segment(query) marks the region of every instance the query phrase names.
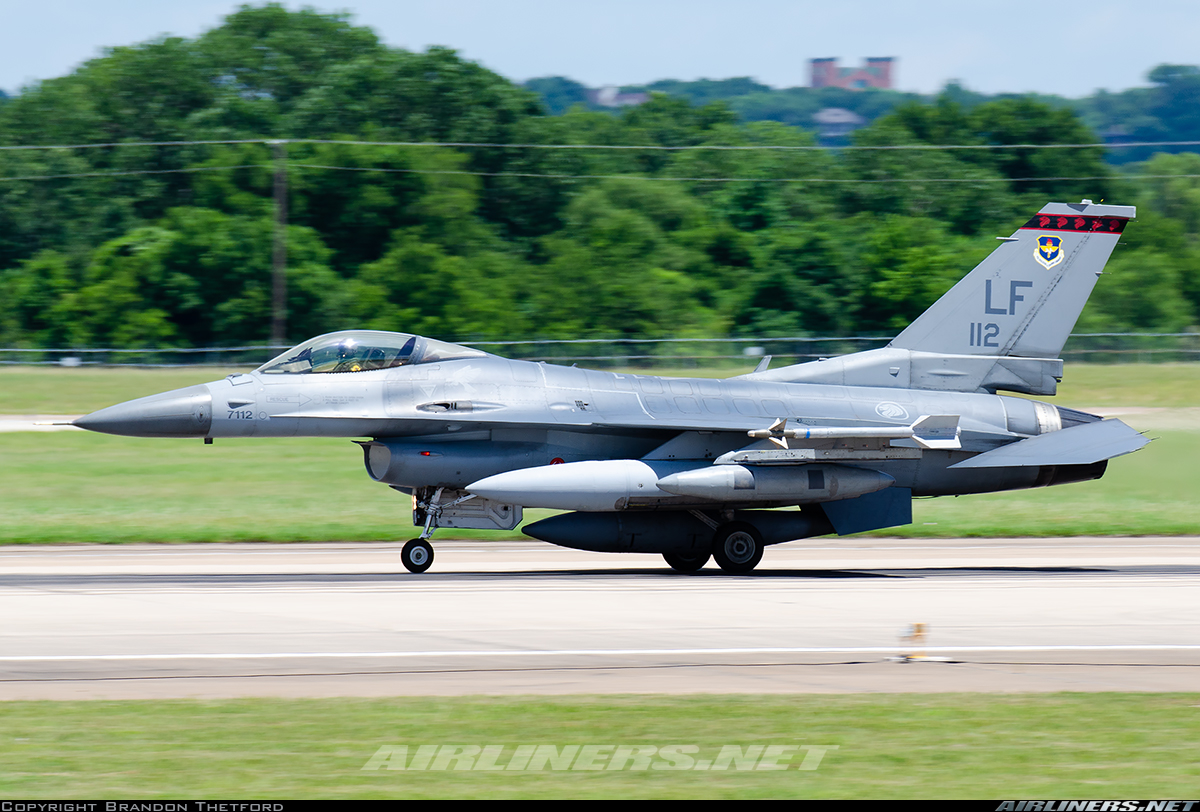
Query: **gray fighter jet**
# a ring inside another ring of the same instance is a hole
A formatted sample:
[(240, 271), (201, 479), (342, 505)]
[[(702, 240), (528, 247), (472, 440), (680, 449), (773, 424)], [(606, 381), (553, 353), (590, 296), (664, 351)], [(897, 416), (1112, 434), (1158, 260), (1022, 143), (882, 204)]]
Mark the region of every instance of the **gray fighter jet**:
[(1084, 202), (1047, 205), (884, 348), (770, 370), (765, 361), (753, 373), (722, 380), (633, 375), (506, 359), (474, 349), (415, 335), (367, 331), (336, 332), (304, 342), (250, 373), (112, 406), (74, 421), (85, 429), (129, 436), (214, 438), (306, 436), (358, 438), (369, 477), (412, 497), (414, 523), (424, 530), (403, 548), (402, 563), (418, 573), (432, 564), (431, 536), (437, 527), (511, 529), (521, 523), (523, 507), (568, 511), (526, 526), (526, 534), (562, 546), (595, 551), (659, 553), (676, 571), (694, 572), (713, 557), (725, 572), (746, 573), (759, 564), (765, 545), (831, 533), (846, 534), (910, 523), (912, 497), (968, 494), (1053, 485), (1101, 477), (1110, 458), (1140, 449), (1148, 440), (1123, 423), (1025, 398), (995, 394), (1054, 395), (1063, 370), (1061, 350), (1134, 208)]

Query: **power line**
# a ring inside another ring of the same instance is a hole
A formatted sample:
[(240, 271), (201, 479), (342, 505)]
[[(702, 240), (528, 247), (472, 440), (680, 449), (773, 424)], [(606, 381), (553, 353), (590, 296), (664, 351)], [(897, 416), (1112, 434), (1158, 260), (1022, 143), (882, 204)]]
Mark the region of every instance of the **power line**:
[(150, 142), (119, 142), (64, 145), (8, 145), (0, 146), (0, 151), (61, 150), (69, 150), (99, 148), (134, 147), (213, 145), (244, 144), (267, 144), (279, 139), (231, 139), (227, 140), (160, 141)]
[[(1200, 174), (1116, 174), (1108, 176), (1056, 176), (1009, 178), (1005, 177), (937, 178), (904, 177), (900, 178), (781, 178), (660, 176), (631, 174), (586, 174), (507, 172), (488, 172), (465, 170), (439, 170), (374, 167), (357, 167), (301, 163), (288, 163), (287, 168), (305, 170), (313, 169), (341, 171), (429, 175), (534, 178), (561, 180), (621, 180), (731, 183), (735, 182), (754, 183), (867, 184), (912, 183), (1029, 183), (1055, 181), (1140, 180), (1183, 178), (1199, 178)], [(0, 182), (164, 174), (171, 174), (256, 168), (267, 169), (273, 168), (268, 164), (245, 164), (158, 170), (131, 170), (0, 177)]]
[(0, 151), (79, 150), (85, 149), (254, 144), (315, 144), (365, 146), (566, 150), (705, 151), (868, 151), (911, 150), (934, 151), (938, 150), (1073, 149), (1097, 148), (1120, 149), (1142, 147), (1200, 146), (1200, 140), (1127, 142), (1115, 144), (1095, 143), (1048, 144), (940, 144), (854, 145), (838, 146), (820, 145), (661, 145), (587, 144), (551, 144), (484, 142), (386, 141), (299, 138), (294, 139), (257, 138), (239, 139), (129, 142), (47, 145), (0, 145)]
[(288, 168), (412, 174), (539, 178), (574, 180), (593, 180), (624, 179), (654, 181), (706, 182), (825, 183), (861, 183), (872, 184), (895, 183), (999, 183), (1022, 182), (1097, 180), (1134, 179), (1197, 178), (1200, 174), (1151, 174), (1096, 176), (1058, 176), (1013, 178), (999, 177), (977, 178), (923, 178), (915, 177), (872, 179), (850, 178), (749, 178), (658, 176), (630, 174), (594, 175), (555, 173), (485, 172), (462, 170), (430, 170), (399, 168), (353, 167), (300, 163), (293, 163)]
[(171, 174), (254, 168), (262, 168), (267, 166), (262, 164), (251, 164), (249, 165), (201, 167), (174, 169), (152, 170), (126, 170), (61, 174), (29, 176), (0, 177), (0, 182), (41, 180), (75, 178), (92, 177), (108, 177), (155, 174)]
[(469, 142), (398, 142), (316, 139), (291, 139), (288, 143), (333, 144), (344, 144), (366, 146), (393, 146), (416, 147), (425, 146), (471, 148), (507, 148), (564, 150), (573, 149), (596, 150), (699, 151), (704, 150), (727, 151), (794, 151), (948, 150), (1052, 149), (1085, 148), (1117, 148), (1159, 146), (1200, 146), (1200, 141), (1133, 142), (1118, 144), (1088, 143), (1060, 144), (967, 144), (945, 145), (922, 144), (886, 145), (849, 145), (843, 146), (821, 145), (614, 145), (592, 144), (548, 144)]

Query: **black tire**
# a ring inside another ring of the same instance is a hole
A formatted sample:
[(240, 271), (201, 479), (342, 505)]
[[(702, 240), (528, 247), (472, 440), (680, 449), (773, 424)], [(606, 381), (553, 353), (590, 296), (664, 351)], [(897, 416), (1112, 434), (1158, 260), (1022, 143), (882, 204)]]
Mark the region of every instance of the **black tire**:
[(710, 553), (693, 554), (695, 555), (668, 553), (664, 553), (663, 556), (666, 562), (670, 566), (675, 570), (682, 573), (693, 573), (700, 570), (710, 560)]
[(730, 573), (746, 573), (752, 571), (762, 559), (764, 547), (762, 537), (754, 526), (743, 522), (732, 522), (718, 527), (714, 535), (712, 555), (723, 571)]
[(414, 573), (422, 573), (429, 569), (433, 561), (434, 556), (433, 547), (425, 540), (418, 537), (407, 542), (401, 551), (401, 560), (406, 569)]

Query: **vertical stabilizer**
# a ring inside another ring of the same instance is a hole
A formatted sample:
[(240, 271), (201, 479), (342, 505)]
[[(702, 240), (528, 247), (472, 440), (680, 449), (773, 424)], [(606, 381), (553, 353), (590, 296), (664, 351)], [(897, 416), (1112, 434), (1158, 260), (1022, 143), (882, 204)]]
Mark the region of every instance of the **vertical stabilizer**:
[(1057, 359), (1126, 223), (1136, 215), (1135, 207), (1092, 204), (1086, 200), (1078, 204), (1049, 203), (985, 259), (890, 343), (889, 347), (933, 353)]
[(1003, 243), (884, 348), (823, 360), (756, 372), (741, 377), (759, 380), (973, 392), (1011, 391), (1039, 395), (1055, 395), (1062, 372), (1060, 353), (1123, 230), (1137, 211), (1131, 206), (1098, 205), (1085, 200), (1078, 204), (1050, 203), (1010, 237), (1001, 237)]

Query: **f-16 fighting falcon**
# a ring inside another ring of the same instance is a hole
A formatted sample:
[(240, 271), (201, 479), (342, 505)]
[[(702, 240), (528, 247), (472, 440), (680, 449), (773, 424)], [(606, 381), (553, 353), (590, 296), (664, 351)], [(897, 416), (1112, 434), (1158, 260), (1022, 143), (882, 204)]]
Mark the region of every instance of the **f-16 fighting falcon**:
[(421, 336), (367, 330), (332, 333), (306, 341), (252, 372), (108, 407), (74, 421), (80, 428), (128, 436), (217, 438), (298, 436), (359, 438), (368, 476), (412, 498), (414, 524), (423, 530), (402, 549), (402, 564), (412, 572), (424, 572), (434, 560), (430, 539), (436, 528), (513, 529), (522, 521), (524, 507), (566, 511), (523, 528), (532, 538), (587, 551), (660, 553), (677, 572), (696, 572), (712, 557), (726, 573), (749, 573), (771, 544), (830, 533), (847, 534), (911, 523), (912, 497), (981, 493), (1099, 479), (1111, 458), (1137, 450), (1149, 441), (1125, 423), (998, 392), (1053, 396), (1063, 373), (1062, 348), (1134, 208), (1083, 201), (1077, 204), (1049, 203), (884, 348), (768, 370), (769, 357), (752, 373), (726, 379), (670, 378), (599, 371), (509, 359)]

